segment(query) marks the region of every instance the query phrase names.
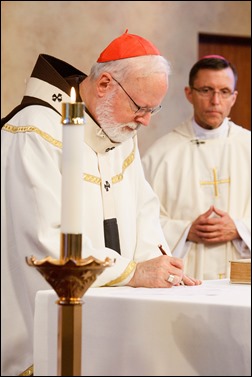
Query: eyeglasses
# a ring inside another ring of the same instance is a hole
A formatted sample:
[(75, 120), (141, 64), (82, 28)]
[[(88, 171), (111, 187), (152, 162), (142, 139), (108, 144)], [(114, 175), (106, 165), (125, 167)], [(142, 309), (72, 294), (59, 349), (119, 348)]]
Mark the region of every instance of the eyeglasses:
[(130, 99), (133, 103), (137, 109), (134, 113), (137, 115), (143, 116), (149, 113), (152, 115), (153, 115), (160, 111), (162, 107), (161, 105), (155, 108), (142, 107), (136, 104), (136, 103), (126, 91), (123, 87), (115, 78), (111, 76), (112, 78), (121, 88)]
[(211, 99), (216, 92), (222, 99), (228, 99), (232, 94), (233, 96), (234, 92), (232, 92), (228, 89), (221, 89), (218, 91), (210, 87), (206, 87), (198, 88), (192, 87), (190, 88), (198, 92), (201, 97)]

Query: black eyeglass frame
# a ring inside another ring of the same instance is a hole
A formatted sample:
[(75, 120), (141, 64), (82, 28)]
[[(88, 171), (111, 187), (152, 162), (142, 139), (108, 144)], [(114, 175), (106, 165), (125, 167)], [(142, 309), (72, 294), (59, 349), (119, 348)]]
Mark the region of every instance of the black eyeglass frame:
[(124, 88), (120, 83), (120, 82), (116, 80), (113, 76), (111, 76), (112, 78), (121, 88), (130, 99), (136, 107), (138, 109), (133, 113), (135, 114), (143, 112), (143, 115), (150, 113), (152, 115), (153, 115), (160, 111), (162, 107), (160, 104), (158, 107), (151, 109), (152, 108), (143, 107), (139, 106), (132, 98), (127, 92)]

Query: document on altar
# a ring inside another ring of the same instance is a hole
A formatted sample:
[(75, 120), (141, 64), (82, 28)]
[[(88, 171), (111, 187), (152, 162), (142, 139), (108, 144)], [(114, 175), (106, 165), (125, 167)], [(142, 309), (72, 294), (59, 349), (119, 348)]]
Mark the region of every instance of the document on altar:
[(214, 300), (215, 303), (223, 303), (223, 299), (228, 305), (235, 305), (234, 294), (237, 294), (241, 304), (246, 301), (246, 295), (251, 293), (251, 285), (249, 285), (245, 288), (246, 292), (243, 289), (240, 295), (240, 284), (236, 285), (231, 284), (229, 279), (219, 279), (217, 280), (204, 280), (201, 285), (195, 286), (178, 285), (171, 288), (136, 288), (124, 286), (122, 287), (108, 287), (92, 288), (87, 291), (86, 295), (99, 296), (103, 296), (103, 295), (123, 298), (144, 299), (159, 300), (192, 302), (200, 298), (202, 302), (210, 302)]

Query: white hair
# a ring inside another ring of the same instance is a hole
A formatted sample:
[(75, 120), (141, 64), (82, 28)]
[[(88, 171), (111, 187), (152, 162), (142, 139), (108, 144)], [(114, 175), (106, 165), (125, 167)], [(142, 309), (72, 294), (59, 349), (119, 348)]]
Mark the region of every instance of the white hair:
[(169, 76), (171, 72), (171, 66), (169, 62), (162, 56), (158, 55), (146, 55), (143, 56), (128, 58), (102, 63), (96, 63), (91, 67), (90, 76), (89, 74), (91, 80), (95, 79), (100, 76), (103, 72), (107, 72), (111, 74), (111, 75), (115, 75), (118, 80), (124, 80), (125, 78), (133, 73), (135, 74), (138, 73), (139, 77), (145, 77), (155, 73), (163, 73)]

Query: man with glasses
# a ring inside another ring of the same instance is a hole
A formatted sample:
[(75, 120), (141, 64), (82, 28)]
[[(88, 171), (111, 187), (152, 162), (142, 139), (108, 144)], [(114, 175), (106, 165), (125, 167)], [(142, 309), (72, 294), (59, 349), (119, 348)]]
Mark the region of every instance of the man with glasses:
[[(39, 274), (25, 264), (25, 257), (33, 255), (39, 260), (49, 256), (59, 259), (61, 216), (61, 175), (62, 135), (61, 114), (62, 102), (71, 102), (70, 91), (73, 85), (77, 93), (77, 102), (84, 101), (86, 109), (85, 137), (83, 134), (83, 245), (82, 258), (93, 256), (103, 261), (107, 256), (116, 262), (99, 276), (92, 286), (166, 287), (170, 288), (183, 280), (186, 285), (198, 285), (200, 281), (183, 275), (183, 260), (171, 256), (159, 222), (159, 204), (156, 196), (145, 179), (138, 149), (136, 132), (139, 127), (148, 125), (151, 117), (161, 108), (161, 103), (168, 89), (169, 64), (152, 43), (139, 36), (126, 32), (111, 42), (100, 55), (89, 76), (63, 61), (45, 54), (39, 56), (27, 85), (22, 103), (3, 119), (2, 136), (2, 247), (2, 322), (3, 326), (2, 343), (2, 375), (9, 376), (18, 375), (32, 363), (33, 318), (35, 294), (38, 290), (51, 288)], [(158, 247), (162, 244), (168, 255), (163, 255)], [(10, 355), (15, 355), (14, 363)]]
[(230, 278), (230, 259), (251, 258), (251, 140), (249, 131), (233, 123), (228, 117), (238, 95), (236, 88), (237, 74), (235, 67), (222, 56), (211, 55), (204, 57), (194, 64), (189, 75), (189, 84), (185, 89), (186, 98), (193, 106), (193, 117), (180, 125), (154, 143), (145, 154), (142, 159), (146, 177), (159, 197), (161, 205), (161, 223), (169, 246), (173, 255), (184, 259), (186, 273), (200, 279), (207, 279)]

